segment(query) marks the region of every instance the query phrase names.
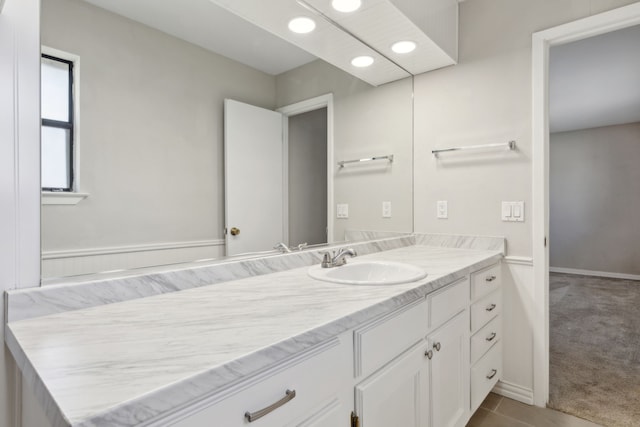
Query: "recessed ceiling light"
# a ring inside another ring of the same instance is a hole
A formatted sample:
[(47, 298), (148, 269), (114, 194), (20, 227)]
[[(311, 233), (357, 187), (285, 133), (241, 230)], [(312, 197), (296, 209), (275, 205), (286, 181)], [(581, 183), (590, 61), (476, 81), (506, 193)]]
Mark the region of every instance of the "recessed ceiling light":
[(315, 29), (316, 25), (315, 21), (310, 18), (306, 17), (297, 17), (289, 21), (288, 28), (293, 32), (301, 34), (309, 33)]
[(346, 13), (355, 11), (361, 7), (361, 0), (332, 0), (332, 6), (335, 10)]
[(371, 56), (359, 56), (352, 59), (351, 64), (356, 67), (367, 67), (373, 64), (374, 60)]
[(416, 43), (412, 41), (401, 41), (394, 43), (391, 47), (391, 49), (396, 53), (400, 53), (400, 54), (412, 52), (416, 47)]

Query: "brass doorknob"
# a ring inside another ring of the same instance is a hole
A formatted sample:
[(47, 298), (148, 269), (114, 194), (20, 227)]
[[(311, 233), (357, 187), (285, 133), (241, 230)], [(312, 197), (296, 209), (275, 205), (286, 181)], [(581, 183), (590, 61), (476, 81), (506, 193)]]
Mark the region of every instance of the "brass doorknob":
[(240, 235), (240, 229), (235, 227), (232, 227), (230, 231), (230, 234), (234, 236), (238, 235), (239, 233)]

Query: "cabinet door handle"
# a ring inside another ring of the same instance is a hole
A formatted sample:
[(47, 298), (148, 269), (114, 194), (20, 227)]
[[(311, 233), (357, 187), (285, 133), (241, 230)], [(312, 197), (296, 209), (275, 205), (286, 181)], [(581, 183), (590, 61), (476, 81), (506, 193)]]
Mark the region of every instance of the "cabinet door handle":
[(439, 342), (433, 344), (433, 348), (437, 351), (440, 351), (441, 347), (441, 343)]
[(490, 282), (494, 281), (497, 277), (494, 275), (490, 275), (485, 278), (486, 282)]
[(486, 377), (487, 379), (491, 379), (494, 378), (497, 373), (497, 371), (496, 369), (492, 369), (488, 375)]
[(432, 350), (429, 350), (425, 351), (425, 356), (430, 360), (431, 360), (433, 356), (433, 352)]
[(486, 339), (486, 341), (490, 341), (489, 342), (493, 340), (497, 335), (495, 332), (492, 332)]
[(496, 308), (496, 304), (490, 304), (490, 305), (486, 307), (486, 311), (490, 312), (494, 310)]
[(247, 411), (244, 415), (248, 422), (252, 422), (257, 420), (261, 418), (290, 401), (296, 396), (296, 391), (287, 389), (285, 393), (285, 396), (281, 399), (265, 408), (254, 412)]

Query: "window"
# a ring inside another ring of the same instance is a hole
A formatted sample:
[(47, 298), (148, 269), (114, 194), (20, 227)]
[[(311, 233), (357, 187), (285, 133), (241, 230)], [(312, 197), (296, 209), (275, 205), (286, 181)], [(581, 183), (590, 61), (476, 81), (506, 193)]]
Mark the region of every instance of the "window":
[(72, 192), (74, 188), (74, 119), (75, 115), (74, 88), (74, 61), (43, 53), (41, 60), (41, 116), (42, 120), (41, 139), (41, 183), (43, 191), (56, 192)]

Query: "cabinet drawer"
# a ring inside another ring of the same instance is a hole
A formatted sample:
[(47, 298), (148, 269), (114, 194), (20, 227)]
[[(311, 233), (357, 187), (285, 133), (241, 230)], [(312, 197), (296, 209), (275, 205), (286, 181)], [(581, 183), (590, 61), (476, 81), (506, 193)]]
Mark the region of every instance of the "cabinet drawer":
[(502, 376), (502, 342), (498, 341), (472, 368), (471, 373), (471, 412), (475, 412), (491, 390)]
[(495, 344), (502, 339), (502, 316), (497, 316), (471, 337), (471, 363), (473, 364)]
[(474, 300), (492, 292), (499, 288), (501, 284), (501, 262), (478, 271), (471, 274), (472, 299)]
[[(351, 370), (350, 345), (346, 342), (328, 348), (297, 363), (289, 362), (281, 367), (272, 369), (273, 375), (264, 374), (265, 378), (222, 400), (217, 399), (210, 406), (202, 405), (187, 411), (179, 420), (170, 425), (174, 427), (203, 427), (215, 425), (230, 427), (281, 427), (289, 424), (315, 409), (320, 402), (326, 401), (336, 394), (338, 390), (344, 386), (344, 379), (348, 377)], [(262, 417), (252, 422), (248, 421), (245, 415), (248, 411), (253, 414), (282, 400), (280, 406)], [(285, 402), (286, 398), (292, 396), (286, 394), (287, 390), (295, 391), (295, 397)]]
[(428, 317), (428, 306), (426, 300), (420, 299), (399, 310), (354, 331), (354, 360), (355, 377), (366, 376), (373, 372), (425, 337), (426, 333)]
[(455, 282), (432, 294), (428, 295), (430, 321), (429, 325), (430, 329), (435, 329), (453, 317), (468, 306), (469, 302), (469, 278), (465, 277)]
[(471, 329), (473, 333), (485, 325), (490, 320), (502, 312), (502, 294), (501, 289), (487, 296), (471, 305)]

